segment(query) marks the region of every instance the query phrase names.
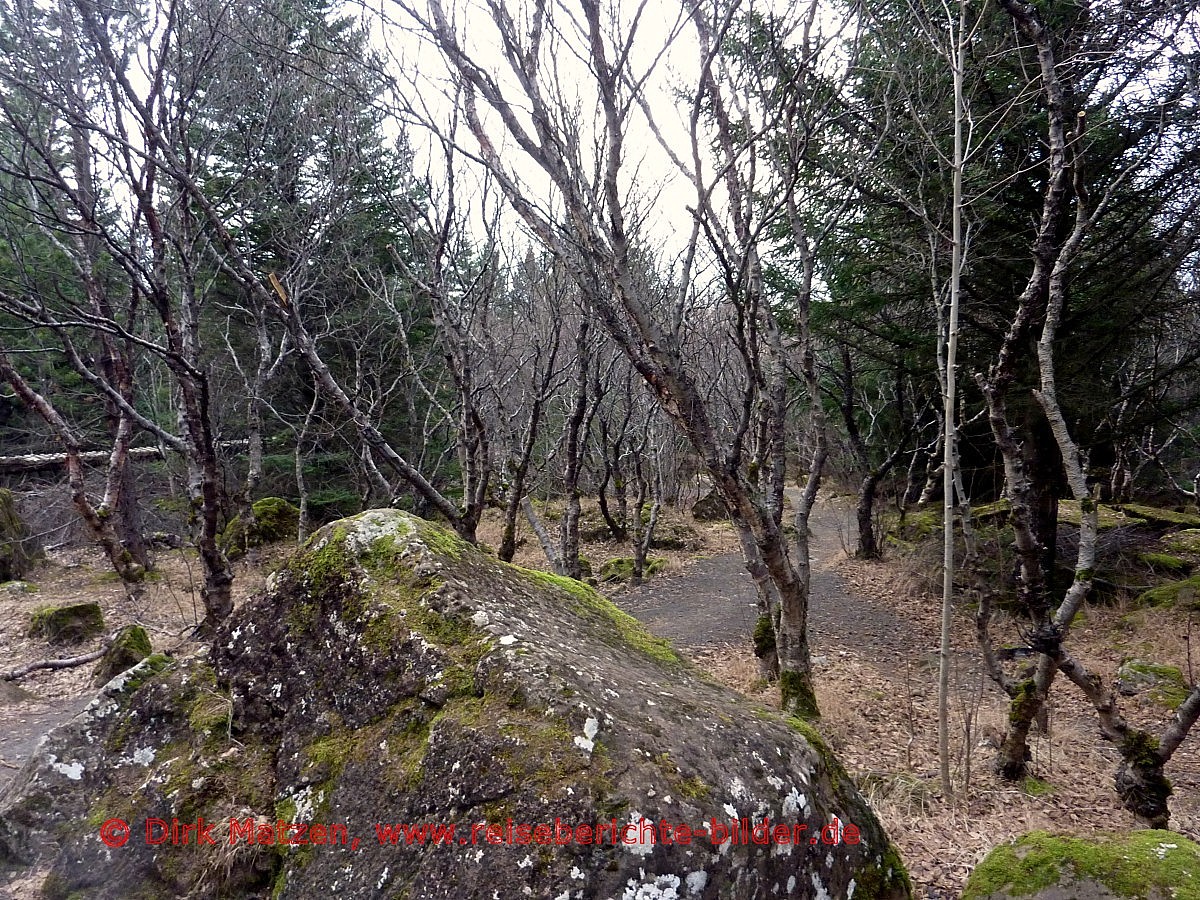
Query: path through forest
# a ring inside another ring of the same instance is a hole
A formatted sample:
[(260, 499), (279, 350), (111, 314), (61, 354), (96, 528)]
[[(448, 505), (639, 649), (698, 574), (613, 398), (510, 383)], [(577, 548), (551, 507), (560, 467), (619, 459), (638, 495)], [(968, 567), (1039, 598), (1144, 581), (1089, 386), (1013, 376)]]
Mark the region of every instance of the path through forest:
[[(616, 603), (643, 622), (651, 632), (682, 648), (699, 649), (710, 645), (749, 644), (758, 613), (756, 592), (738, 551), (698, 560), (675, 574), (654, 578), (641, 586), (615, 598)], [(842, 649), (852, 649), (861, 659), (884, 666), (910, 654), (917, 639), (908, 622), (874, 598), (857, 593), (835, 569), (834, 563), (855, 540), (853, 520), (836, 500), (824, 500), (816, 504), (810, 522), (812, 569), (809, 628), (815, 663), (821, 664), (823, 655)]]

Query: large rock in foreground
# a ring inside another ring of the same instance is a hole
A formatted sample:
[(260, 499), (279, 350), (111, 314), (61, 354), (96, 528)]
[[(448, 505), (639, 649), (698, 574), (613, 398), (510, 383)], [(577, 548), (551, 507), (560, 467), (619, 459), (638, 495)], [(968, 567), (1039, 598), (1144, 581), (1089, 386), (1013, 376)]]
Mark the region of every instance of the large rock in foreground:
[(908, 882), (895, 852), (845, 773), (811, 728), (731, 699), (628, 617), (581, 583), (503, 565), (422, 520), (389, 509), (325, 526), (276, 577), (268, 593), (237, 610), (207, 653), (177, 661), (156, 655), (108, 684), (88, 710), (45, 741), (0, 802), (0, 860), (49, 896), (125, 897), (696, 898), (779, 897), (868, 900), (909, 896)]
[(1142, 900), (1200, 900), (1200, 845), (1172, 831), (1141, 830), (1130, 833), (1086, 840), (1032, 832), (993, 850), (974, 870), (963, 893), (963, 900)]

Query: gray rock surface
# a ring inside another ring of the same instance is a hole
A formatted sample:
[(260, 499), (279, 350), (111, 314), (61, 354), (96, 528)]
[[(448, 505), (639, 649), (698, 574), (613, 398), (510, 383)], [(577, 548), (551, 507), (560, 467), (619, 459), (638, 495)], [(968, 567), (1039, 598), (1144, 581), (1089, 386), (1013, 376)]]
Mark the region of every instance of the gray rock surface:
[[(97, 898), (162, 897), (660, 898), (775, 897), (872, 900), (910, 896), (908, 882), (896, 853), (846, 774), (812, 728), (729, 697), (633, 620), (581, 583), (502, 564), (422, 520), (388, 509), (327, 525), (275, 576), (265, 594), (237, 609), (206, 652), (180, 660), (154, 655), (109, 683), (90, 707), (47, 739), (0, 799), (0, 866), (49, 895)], [(713, 842), (714, 824), (728, 829), (731, 819), (788, 828), (788, 843)], [(828, 826), (836, 818), (843, 829), (836, 843)]]

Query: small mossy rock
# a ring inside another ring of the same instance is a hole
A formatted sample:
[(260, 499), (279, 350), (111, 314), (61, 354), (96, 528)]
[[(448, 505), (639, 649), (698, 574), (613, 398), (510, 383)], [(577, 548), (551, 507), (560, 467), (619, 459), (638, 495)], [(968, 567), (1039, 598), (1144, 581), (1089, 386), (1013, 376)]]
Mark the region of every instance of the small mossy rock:
[[(615, 557), (605, 562), (600, 568), (599, 577), (600, 582), (621, 582), (628, 581), (633, 577), (634, 563), (633, 557)], [(647, 578), (662, 571), (667, 565), (666, 559), (659, 557), (647, 557), (643, 569), (643, 577)]]
[[(237, 608), (204, 653), (176, 661), (153, 656), (108, 684), (86, 712), (49, 736), (0, 801), (0, 864), (53, 877), (56, 889), (93, 898), (204, 896), (373, 898), (616, 897), (903, 899), (912, 892), (901, 862), (870, 809), (813, 727), (732, 698), (591, 588), (577, 581), (503, 564), (431, 524), (396, 510), (376, 510), (326, 526), (270, 582), (267, 592)], [(707, 828), (734, 818), (805, 826), (798, 844), (712, 843)], [(146, 819), (213, 822), (215, 846), (150, 845), (142, 838)], [(273, 846), (247, 838), (274, 839), (278, 821), (343, 825), (346, 832), (323, 832), (335, 845)], [(391, 841), (377, 823), (431, 823), (456, 830), (451, 840)], [(707, 829), (687, 843), (652, 841), (636, 828), (643, 819)], [(556, 826), (613, 826), (625, 840), (553, 842)], [(99, 825), (113, 817), (132, 824), (133, 840), (112, 851), (96, 838)], [(834, 817), (858, 827), (859, 843), (811, 844)], [(486, 839), (485, 823), (501, 826), (500, 843)], [(507, 830), (546, 822), (548, 831)]]
[(691, 511), (694, 518), (698, 521), (708, 522), (715, 521), (726, 521), (729, 517), (728, 509), (724, 501), (714, 489), (693, 503)]
[(1123, 695), (1132, 696), (1145, 692), (1156, 702), (1171, 709), (1176, 709), (1187, 697), (1189, 690), (1180, 667), (1156, 664), (1140, 659), (1127, 659), (1121, 663), (1116, 676), (1116, 686)]
[(0, 584), (0, 592), (12, 595), (29, 594), (37, 592), (37, 585), (26, 581), (16, 580), (14, 581), (8, 581)]
[(231, 520), (219, 537), (219, 544), (223, 552), (231, 559), (241, 558), (249, 548), (284, 540), (294, 540), (298, 532), (300, 510), (283, 498), (269, 497), (255, 501), (252, 505), (254, 525), (248, 530), (240, 515)]
[(8, 489), (0, 489), (0, 582), (7, 582), (19, 580), (42, 558), (42, 553), (35, 540), (30, 537), (28, 530), (18, 514), (14, 496)]
[(1200, 900), (1200, 845), (1176, 833), (1162, 830), (1140, 830), (1121, 835), (1085, 840), (1058, 836), (1034, 831), (995, 849), (972, 871), (961, 900), (1140, 900)]
[(1163, 539), (1164, 545), (1170, 553), (1186, 553), (1200, 555), (1200, 529), (1186, 529), (1168, 534)]
[(152, 653), (152, 647), (147, 633), (141, 625), (131, 625), (120, 629), (96, 667), (93, 681), (98, 685), (103, 685), (117, 675), (135, 666)]
[(1172, 607), (1176, 606), (1187, 609), (1200, 609), (1200, 576), (1193, 576), (1187, 579), (1169, 583), (1143, 592), (1135, 599), (1135, 607)]
[(35, 637), (42, 637), (54, 643), (65, 644), (77, 644), (101, 634), (104, 630), (104, 618), (100, 606), (94, 602), (86, 602), (59, 607), (46, 607), (35, 611), (31, 616), (29, 634)]

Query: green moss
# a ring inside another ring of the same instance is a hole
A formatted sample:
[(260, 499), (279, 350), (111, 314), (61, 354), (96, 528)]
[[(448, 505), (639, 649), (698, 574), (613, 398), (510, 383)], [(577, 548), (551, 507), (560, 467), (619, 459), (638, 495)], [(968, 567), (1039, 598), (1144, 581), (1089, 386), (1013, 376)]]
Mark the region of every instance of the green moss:
[(680, 779), (674, 782), (675, 791), (681, 796), (687, 799), (697, 800), (702, 799), (708, 796), (710, 792), (710, 787), (701, 779), (697, 775), (690, 778), (684, 779)]
[[(600, 567), (599, 579), (604, 582), (624, 582), (632, 579), (634, 570), (634, 559), (630, 557), (616, 557), (608, 560)], [(643, 577), (649, 577), (662, 571), (668, 563), (664, 558), (656, 557), (648, 557), (645, 561), (643, 571)]]
[[(1129, 519), (1119, 510), (1101, 503), (1097, 509), (1097, 528), (1102, 531), (1128, 523)], [(1059, 500), (1058, 522), (1080, 527), (1082, 519), (1080, 502), (1072, 500)]]
[(269, 543), (286, 540), (295, 540), (298, 532), (300, 512), (298, 508), (282, 498), (266, 497), (252, 503), (254, 526), (248, 529), (240, 516), (231, 519), (218, 539), (219, 548), (232, 560), (245, 554), (247, 549)]
[(592, 621), (608, 626), (620, 642), (663, 664), (674, 667), (684, 667), (685, 663), (668, 642), (650, 634), (640, 622), (602, 596), (591, 587), (577, 580), (541, 571), (514, 566), (509, 567), (537, 584), (563, 592), (567, 595), (575, 612)]
[(1124, 661), (1118, 671), (1119, 680), (1123, 675), (1138, 675), (1147, 676), (1153, 683), (1150, 692), (1151, 699), (1171, 709), (1176, 709), (1188, 697), (1190, 690), (1180, 668), (1175, 666), (1161, 665), (1135, 659)]
[(1040, 797), (1053, 794), (1055, 790), (1053, 786), (1049, 783), (1033, 776), (1028, 776), (1022, 781), (1021, 788), (1026, 795), (1033, 797)]
[(30, 619), (29, 635), (35, 637), (42, 637), (55, 642), (80, 643), (104, 632), (104, 615), (96, 602), (86, 602), (57, 607), (43, 607), (33, 612)]
[(346, 547), (346, 533), (344, 528), (338, 528), (322, 546), (304, 553), (291, 567), (293, 572), (308, 580), (314, 593), (322, 594), (344, 586), (353, 581), (356, 564), (355, 560)]
[(431, 551), (453, 560), (460, 560), (467, 553), (475, 549), (469, 543), (453, 532), (429, 523), (422, 523), (419, 528), (418, 535), (420, 539)]
[(1192, 563), (1179, 557), (1164, 553), (1152, 552), (1140, 553), (1138, 559), (1144, 564), (1156, 570), (1163, 571), (1173, 574), (1187, 575), (1193, 567)]
[(994, 502), (971, 507), (971, 519), (981, 523), (993, 519), (1006, 519), (1011, 510), (1011, 502), (1005, 498)]
[(1200, 846), (1176, 833), (1158, 830), (1140, 830), (1095, 841), (1061, 837), (1038, 831), (1024, 835), (1013, 843), (997, 847), (975, 868), (968, 881), (961, 900), (979, 900), (997, 892), (1014, 897), (1030, 896), (1059, 882), (1066, 875), (1075, 879), (1092, 879), (1119, 896), (1131, 900), (1145, 900), (1152, 896), (1168, 896), (1180, 900), (1200, 900)]
[(187, 708), (188, 723), (192, 730), (199, 735), (217, 738), (228, 737), (233, 713), (233, 701), (226, 695), (207, 687), (200, 690)]
[(131, 696), (145, 684), (167, 671), (173, 664), (171, 658), (163, 654), (152, 654), (146, 658), (133, 669), (129, 671), (128, 675), (121, 688), (121, 693), (126, 695)]
[(1200, 529), (1188, 529), (1175, 532), (1164, 537), (1163, 541), (1167, 550), (1173, 553), (1179, 553), (1200, 554)]
[(1178, 581), (1147, 590), (1136, 598), (1135, 605), (1139, 607), (1170, 607), (1180, 604), (1193, 608), (1200, 608), (1200, 603), (1197, 602), (1197, 596), (1200, 591), (1200, 576), (1193, 576), (1185, 580)]
[(1185, 528), (1200, 528), (1200, 516), (1166, 509), (1134, 504), (1124, 504), (1121, 508), (1127, 515), (1150, 522), (1153, 524), (1175, 526)]
[(896, 848), (889, 843), (878, 863), (871, 867), (863, 869), (855, 875), (856, 890), (854, 894), (855, 900), (878, 900), (884, 898), (898, 896), (912, 896), (912, 890), (910, 877)]
[(1036, 716), (1041, 704), (1041, 700), (1038, 694), (1036, 684), (1033, 679), (1028, 679), (1019, 683), (1016, 688), (1016, 692), (1011, 701), (1009, 712), (1009, 724), (1032, 721)]
[(780, 671), (779, 681), (782, 706), (784, 710), (802, 719), (814, 719), (819, 718), (819, 710), (812, 686), (811, 679), (798, 672), (788, 671)]
[(753, 634), (753, 644), (756, 657), (762, 659), (776, 651), (775, 629), (771, 618), (766, 615), (760, 615), (756, 622)]

